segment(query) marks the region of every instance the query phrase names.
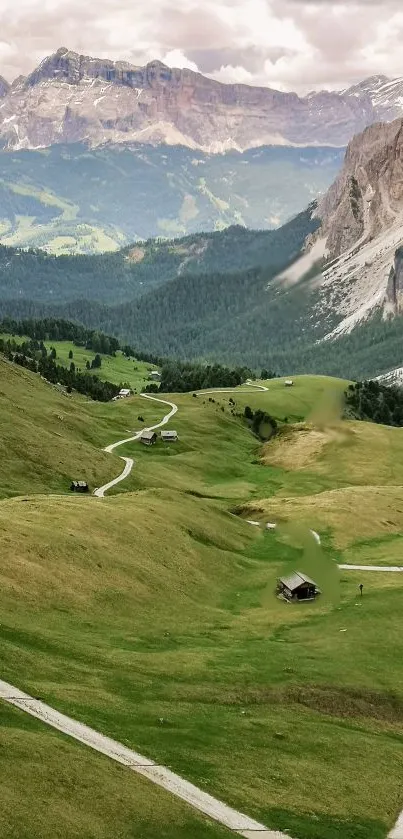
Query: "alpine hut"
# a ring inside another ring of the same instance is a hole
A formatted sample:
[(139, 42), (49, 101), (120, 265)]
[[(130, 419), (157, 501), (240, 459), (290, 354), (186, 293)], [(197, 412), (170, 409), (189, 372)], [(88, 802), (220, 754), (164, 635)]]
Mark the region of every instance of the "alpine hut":
[(70, 490), (74, 492), (81, 492), (85, 493), (89, 492), (89, 487), (87, 482), (82, 480), (78, 481), (74, 479), (71, 483)]
[(279, 578), (277, 588), (278, 595), (289, 601), (295, 602), (300, 601), (314, 600), (321, 592), (316, 583), (306, 575), (300, 572), (294, 572), (291, 576)]
[(155, 432), (154, 431), (145, 429), (142, 433), (140, 437), (140, 441), (145, 445), (149, 446), (155, 444), (157, 440), (157, 436)]

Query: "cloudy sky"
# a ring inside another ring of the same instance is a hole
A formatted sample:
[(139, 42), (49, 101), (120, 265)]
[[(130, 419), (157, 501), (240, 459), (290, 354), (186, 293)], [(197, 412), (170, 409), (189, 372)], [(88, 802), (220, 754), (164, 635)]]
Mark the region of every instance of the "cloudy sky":
[(159, 0), (40, 0), (0, 0), (0, 73), (10, 80), (33, 69), (42, 58), (62, 46), (90, 55), (127, 60), (141, 65), (156, 57), (171, 66), (192, 68), (219, 80), (268, 85), (282, 89), (303, 92), (324, 87), (341, 88), (372, 74), (403, 75), (401, 44), (403, 32), (402, 0), (307, 0)]

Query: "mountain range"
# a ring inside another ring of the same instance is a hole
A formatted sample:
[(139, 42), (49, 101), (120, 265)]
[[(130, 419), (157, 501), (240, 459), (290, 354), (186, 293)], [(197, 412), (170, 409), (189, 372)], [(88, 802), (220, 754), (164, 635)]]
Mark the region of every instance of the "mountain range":
[[(22, 317), (53, 314), (77, 319), (92, 328), (100, 328), (151, 352), (185, 358), (204, 358), (266, 366), (281, 371), (318, 371), (354, 376), (379, 375), (402, 364), (400, 335), (403, 300), (403, 117), (389, 121), (403, 106), (403, 81), (376, 77), (339, 93), (313, 94), (306, 97), (213, 82), (189, 71), (172, 71), (156, 63), (143, 68), (86, 58), (61, 49), (28, 77), (4, 87), (0, 110), (6, 147), (0, 155), (0, 228), (3, 244), (44, 247), (57, 252), (68, 250), (78, 255), (56, 256), (6, 247), (0, 248), (0, 314)], [(309, 147), (281, 146), (210, 152), (178, 145), (144, 143), (120, 142), (140, 114), (156, 126), (162, 112), (191, 120), (197, 111), (206, 132), (220, 137), (220, 119), (233, 113), (236, 99), (236, 126), (250, 127), (248, 143), (254, 144), (252, 109), (268, 124), (282, 101), (289, 126), (297, 124), (301, 107), (319, 108), (305, 127), (313, 132), (316, 124), (333, 133), (333, 147), (317, 147), (320, 135), (309, 134)], [(61, 132), (56, 143), (52, 127), (54, 115), (71, 106), (73, 94), (77, 97), (69, 118), (89, 107), (85, 137)], [(24, 99), (24, 143), (30, 145), (31, 128), (42, 120), (44, 149), (13, 148), (13, 137), (23, 138), (16, 109), (12, 118), (3, 114)], [(347, 107), (365, 123), (380, 115), (385, 121), (371, 124), (349, 141), (343, 164), (344, 149), (336, 147), (343, 122), (343, 143), (353, 125), (342, 117)], [(105, 107), (114, 109), (113, 142), (98, 133)], [(122, 98), (135, 109), (123, 132)], [(332, 101), (333, 122), (324, 119), (322, 105)], [(80, 255), (76, 252), (116, 249), (116, 253)], [(210, 100), (210, 118), (201, 118), (206, 101)], [(279, 229), (255, 231), (245, 229), (246, 225)], [(53, 96), (55, 106), (45, 113)], [(102, 101), (95, 102), (103, 85)], [(302, 203), (310, 208), (298, 214)]]
[(85, 142), (94, 147), (108, 143), (143, 143), (179, 145), (208, 153), (220, 153), (230, 150), (244, 151), (251, 148), (270, 145), (312, 146), (345, 146), (352, 136), (374, 122), (392, 120), (403, 113), (403, 80), (376, 76), (346, 90), (313, 92), (304, 97), (264, 87), (220, 83), (188, 69), (172, 69), (155, 60), (143, 67), (80, 55), (61, 47), (26, 77), (19, 77), (9, 86), (3, 79), (0, 85), (0, 138), (6, 148), (15, 149), (46, 147), (56, 143)]
[(135, 241), (157, 236), (172, 238), (239, 224), (253, 228), (272, 229), (285, 223), (317, 197), (323, 196), (341, 169), (345, 146), (358, 131), (380, 120), (389, 121), (403, 114), (403, 80), (376, 76), (342, 91), (310, 93), (306, 96), (237, 84), (222, 84), (189, 70), (171, 69), (155, 61), (144, 67), (83, 56), (61, 47), (26, 77), (20, 77), (11, 84), (0, 78), (0, 234), (3, 244), (20, 247), (40, 247), (52, 253), (94, 253), (118, 249)]

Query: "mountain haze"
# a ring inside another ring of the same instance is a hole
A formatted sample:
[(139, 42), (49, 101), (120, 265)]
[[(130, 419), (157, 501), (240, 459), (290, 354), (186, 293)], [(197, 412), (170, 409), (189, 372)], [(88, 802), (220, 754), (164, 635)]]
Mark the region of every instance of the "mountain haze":
[(282, 225), (326, 190), (340, 169), (344, 150), (329, 148), (266, 147), (241, 153), (235, 151), (214, 155), (193, 151), (184, 147), (110, 145), (92, 149), (83, 144), (57, 144), (47, 149), (0, 152), (0, 239), (3, 244), (21, 247), (40, 247), (55, 253), (89, 253), (118, 249), (139, 239), (161, 236), (170, 238), (242, 224), (251, 228), (273, 228)]

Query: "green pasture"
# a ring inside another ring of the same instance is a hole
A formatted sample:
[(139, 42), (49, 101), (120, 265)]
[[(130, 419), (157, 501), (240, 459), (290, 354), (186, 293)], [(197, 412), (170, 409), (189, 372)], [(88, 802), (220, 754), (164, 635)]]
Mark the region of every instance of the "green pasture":
[[(289, 390), (280, 379), (267, 383), (268, 392), (167, 395), (180, 408), (168, 427), (177, 429), (180, 442), (147, 448), (138, 442), (128, 443), (113, 455), (102, 454), (102, 447), (139, 429), (158, 421), (169, 408), (137, 396), (117, 403), (101, 404), (62, 394), (32, 373), (1, 362), (0, 407), (4, 460), (9, 478), (0, 491), (0, 636), (1, 678), (161, 762), (251, 816), (298, 839), (385, 839), (402, 805), (403, 637), (401, 631), (402, 575), (339, 572), (337, 563), (398, 564), (403, 520), (403, 464), (401, 430), (341, 420), (341, 395), (346, 383), (315, 377), (298, 377)], [(160, 837), (188, 839), (226, 835), (165, 794), (3, 705), (0, 712), (6, 739), (5, 801), (0, 831), (5, 837)], [(105, 482), (121, 470), (118, 453), (135, 458), (131, 478), (107, 499), (61, 495), (69, 472), (92, 470), (92, 482)], [(298, 569), (314, 577), (324, 592), (316, 603), (291, 605), (275, 598), (277, 576)], [(240, 415), (246, 405), (272, 414), (280, 424), (279, 435), (262, 446)], [(277, 523), (274, 533), (248, 525), (246, 519)], [(318, 530), (323, 544), (317, 545), (309, 529)], [(44, 817), (50, 800), (50, 820)]]

